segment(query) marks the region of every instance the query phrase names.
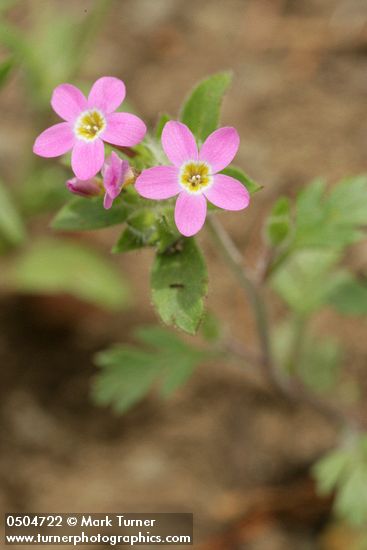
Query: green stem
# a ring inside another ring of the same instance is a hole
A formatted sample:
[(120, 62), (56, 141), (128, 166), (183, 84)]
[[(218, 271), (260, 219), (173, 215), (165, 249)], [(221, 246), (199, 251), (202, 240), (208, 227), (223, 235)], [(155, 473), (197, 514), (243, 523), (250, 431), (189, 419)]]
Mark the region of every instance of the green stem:
[(286, 364), (289, 374), (294, 375), (298, 375), (298, 366), (302, 353), (302, 347), (304, 340), (305, 333), (307, 325), (308, 317), (304, 315), (299, 314), (295, 314), (293, 320), (292, 326), (293, 330), (292, 340), (287, 365)]
[(279, 377), (276, 371), (272, 356), (269, 329), (265, 304), (256, 285), (248, 276), (242, 262), (242, 256), (233, 241), (218, 220), (212, 216), (208, 216), (207, 226), (218, 249), (225, 259), (228, 266), (245, 292), (249, 300), (252, 307), (256, 324), (262, 357), (260, 365), (263, 371), (265, 377), (276, 391), (283, 396), (287, 393), (284, 384)]
[[(242, 256), (235, 244), (218, 220), (210, 215), (207, 220), (207, 226), (218, 249), (226, 261), (228, 266), (237, 279), (247, 296), (253, 309), (261, 348), (260, 360), (255, 362), (262, 368), (264, 377), (272, 387), (279, 395), (295, 405), (301, 402), (310, 406), (336, 425), (341, 426), (348, 431), (357, 432), (359, 427), (355, 419), (348, 414), (330, 404), (325, 402), (308, 390), (299, 377), (294, 376), (290, 384), (286, 383), (279, 375), (275, 367), (272, 356), (270, 342), (270, 334), (265, 304), (257, 286), (248, 276), (242, 262)], [(301, 347), (306, 320), (303, 316), (297, 322), (293, 346), (290, 359), (293, 365), (298, 363), (298, 357)], [(246, 358), (251, 361), (251, 357), (246, 353)]]

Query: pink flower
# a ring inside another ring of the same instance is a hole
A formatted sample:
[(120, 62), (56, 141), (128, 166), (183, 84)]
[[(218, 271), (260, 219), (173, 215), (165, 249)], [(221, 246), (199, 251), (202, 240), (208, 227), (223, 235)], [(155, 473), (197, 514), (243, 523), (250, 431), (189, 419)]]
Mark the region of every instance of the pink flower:
[(55, 112), (65, 121), (52, 126), (40, 134), (35, 141), (33, 149), (34, 153), (44, 157), (56, 157), (72, 150), (71, 164), (76, 177), (81, 180), (88, 180), (97, 174), (104, 162), (104, 141), (117, 146), (134, 146), (142, 140), (146, 132), (146, 127), (143, 121), (131, 113), (114, 112), (124, 100), (125, 94), (125, 84), (120, 80), (113, 77), (102, 77), (94, 83), (87, 99), (79, 89), (70, 84), (62, 84), (56, 87), (52, 95), (51, 104)]
[(235, 128), (229, 127), (220, 128), (209, 135), (199, 151), (194, 137), (188, 127), (182, 123), (170, 120), (165, 126), (162, 133), (162, 145), (165, 152), (172, 165), (168, 166), (157, 166), (143, 171), (136, 181), (136, 188), (139, 194), (146, 198), (158, 200), (165, 199), (178, 195), (175, 208), (175, 222), (179, 231), (185, 236), (189, 237), (197, 233), (202, 227), (205, 221), (207, 210), (207, 199), (217, 207), (229, 210), (241, 210), (248, 206), (250, 197), (246, 188), (237, 180), (229, 176), (218, 173), (232, 161), (237, 152), (239, 145), (239, 137)]
[(114, 200), (120, 193), (123, 186), (127, 184), (132, 180), (134, 176), (128, 162), (119, 158), (119, 156), (113, 151), (105, 163), (102, 170), (103, 178), (103, 183), (105, 191), (104, 202), (104, 208), (107, 209), (111, 208)]

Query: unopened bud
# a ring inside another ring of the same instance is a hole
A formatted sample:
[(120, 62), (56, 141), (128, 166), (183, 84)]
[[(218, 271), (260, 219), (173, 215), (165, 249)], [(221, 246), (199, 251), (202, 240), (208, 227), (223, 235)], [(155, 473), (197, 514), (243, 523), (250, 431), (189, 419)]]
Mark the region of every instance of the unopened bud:
[(69, 191), (75, 194), (85, 197), (97, 196), (102, 194), (103, 190), (100, 182), (97, 178), (93, 178), (86, 180), (81, 180), (75, 177), (66, 182), (66, 185)]

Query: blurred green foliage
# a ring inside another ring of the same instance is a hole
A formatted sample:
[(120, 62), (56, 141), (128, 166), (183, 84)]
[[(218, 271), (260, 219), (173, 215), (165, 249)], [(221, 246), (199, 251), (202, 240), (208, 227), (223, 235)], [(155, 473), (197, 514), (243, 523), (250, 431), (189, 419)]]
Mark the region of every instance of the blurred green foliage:
[(336, 514), (345, 519), (353, 525), (362, 526), (366, 524), (367, 520), (367, 494), (366, 490), (367, 482), (367, 438), (365, 435), (359, 436), (355, 435), (351, 441), (347, 440), (344, 446), (330, 452), (316, 463), (313, 469), (314, 474), (318, 483), (318, 490), (321, 495), (326, 495), (336, 490), (335, 502), (334, 506)]
[(10, 289), (20, 292), (47, 294), (67, 293), (105, 309), (112, 310), (118, 310), (130, 303), (128, 287), (116, 266), (112, 265), (104, 256), (84, 244), (64, 239), (49, 239), (34, 240), (12, 263), (8, 270), (3, 271), (1, 279), (3, 284)]
[(154, 388), (158, 390), (162, 396), (167, 397), (187, 380), (195, 367), (206, 359), (208, 353), (185, 343), (173, 333), (165, 329), (157, 327), (142, 327), (134, 333), (143, 346), (138, 348), (127, 345), (120, 345), (100, 353), (96, 357), (96, 363), (102, 370), (95, 380), (93, 387), (93, 395), (96, 402), (101, 405), (112, 405), (116, 412), (122, 413), (127, 410)]
[(280, 197), (275, 203), (267, 220), (266, 219), (265, 232), (266, 238), (270, 246), (277, 247), (284, 243), (289, 236), (292, 228), (291, 213), (291, 207), (290, 200), (286, 197)]
[(26, 232), (24, 224), (13, 198), (5, 186), (0, 181), (0, 251), (6, 251), (9, 246), (12, 247), (22, 244), (26, 237)]
[[(23, 69), (29, 94), (36, 107), (42, 109), (48, 104), (51, 92), (56, 85), (67, 81), (75, 76), (84, 60), (89, 47), (93, 43), (104, 16), (111, 2), (110, 0), (95, 0), (91, 9), (79, 19), (69, 10), (61, 11), (59, 4), (52, 2), (43, 2), (40, 10), (38, 2), (27, 2), (27, 8), (30, 18), (30, 31), (25, 31), (4, 18), (0, 22), (0, 43), (8, 49), (15, 63)], [(4, 8), (12, 7), (17, 2), (13, 2)]]
[[(39, 238), (31, 227), (32, 219), (57, 209), (70, 196), (64, 184), (68, 173), (64, 167), (56, 164), (39, 163), (30, 146), (28, 151), (21, 151), (21, 181), (15, 183), (13, 193), (6, 181), (0, 183), (0, 251), (3, 255), (13, 252), (4, 258), (0, 283), (5, 289), (18, 292), (47, 293), (68, 293), (106, 309), (115, 310), (127, 306), (129, 293), (125, 282), (110, 259), (83, 245), (63, 239)], [(62, 82), (72, 79), (78, 70), (100, 26), (110, 0), (96, 0), (89, 11), (79, 19), (75, 18), (71, 10), (60, 11), (60, 6), (53, 2), (43, 2), (41, 11), (37, 2), (27, 2), (24, 12), (27, 16), (27, 27), (23, 28), (23, 21), (13, 24), (9, 9), (19, 6), (20, 2), (3, 0), (0, 7), (0, 44), (8, 52), (8, 56), (0, 65), (0, 86), (6, 86), (15, 72), (24, 77), (27, 106), (33, 103), (29, 118), (33, 116), (34, 136), (38, 131), (38, 125), (48, 118), (50, 96), (54, 87)], [(64, 213), (74, 220), (75, 229), (79, 229), (77, 221), (82, 217), (76, 206), (85, 204), (78, 200), (74, 211)], [(113, 210), (107, 224), (100, 222), (101, 227), (113, 223)], [(99, 200), (98, 215), (105, 213)], [(42, 223), (40, 231), (45, 231)], [(91, 201), (89, 208), (94, 207)]]
[[(273, 331), (273, 347), (276, 361), (280, 369), (288, 369), (289, 373), (295, 372), (307, 386), (317, 393), (325, 394), (333, 390), (340, 381), (341, 367), (343, 356), (341, 345), (335, 338), (319, 335), (313, 330), (309, 330), (304, 333), (300, 342), (297, 341), (297, 323), (292, 318), (276, 326)], [(295, 350), (294, 346), (295, 342), (297, 346)]]

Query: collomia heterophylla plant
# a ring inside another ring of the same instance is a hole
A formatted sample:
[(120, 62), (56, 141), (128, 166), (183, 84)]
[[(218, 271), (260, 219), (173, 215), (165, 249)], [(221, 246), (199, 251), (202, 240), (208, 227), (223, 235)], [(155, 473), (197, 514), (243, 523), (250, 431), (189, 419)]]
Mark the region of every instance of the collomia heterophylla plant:
[[(340, 428), (340, 446), (318, 462), (313, 469), (320, 491), (326, 493), (337, 489), (336, 511), (352, 522), (363, 524), (367, 519), (367, 502), (362, 492), (367, 483), (367, 440), (361, 423), (350, 413), (342, 390), (348, 380), (341, 370), (342, 349), (334, 339), (316, 334), (311, 321), (321, 309), (332, 306), (342, 314), (362, 316), (367, 313), (367, 292), (363, 273), (354, 274), (341, 264), (347, 249), (365, 237), (363, 229), (367, 219), (367, 178), (362, 176), (345, 179), (327, 190), (324, 180), (315, 180), (299, 192), (294, 201), (282, 196), (275, 203), (265, 222), (263, 255), (255, 272), (248, 270), (241, 252), (220, 221), (220, 210), (234, 210), (240, 225), (260, 187), (232, 162), (238, 150), (240, 138), (234, 127), (219, 127), (220, 105), (232, 78), (229, 73), (219, 73), (199, 83), (184, 103), (178, 119), (162, 114), (153, 133), (149, 132), (141, 119), (133, 114), (117, 111), (125, 96), (125, 84), (117, 78), (103, 77), (94, 83), (87, 98), (71, 84), (62, 84), (53, 91), (51, 105), (62, 121), (43, 132), (35, 141), (34, 152), (43, 157), (59, 157), (71, 151), (69, 164), (73, 173), (66, 184), (73, 196), (53, 220), (53, 229), (65, 231), (95, 230), (118, 224), (123, 225), (121, 236), (112, 248), (115, 254), (147, 247), (156, 249), (151, 274), (151, 294), (153, 304), (162, 322), (193, 335), (200, 331), (208, 345), (192, 345), (161, 326), (140, 328), (136, 335), (142, 346), (137, 348), (121, 344), (99, 354), (96, 361), (101, 370), (92, 391), (99, 404), (110, 404), (119, 412), (124, 412), (154, 387), (159, 387), (162, 395), (168, 395), (187, 380), (196, 365), (205, 360), (236, 360), (243, 363), (244, 372), (252, 366), (259, 371), (278, 398), (293, 406), (300, 402), (308, 403)], [(252, 310), (258, 334), (258, 351), (248, 349), (247, 343), (226, 338), (213, 316), (205, 312), (205, 298), (208, 288), (206, 263), (195, 238), (200, 230), (208, 230), (219, 254), (246, 295), (246, 303)], [(266, 297), (270, 288), (280, 296), (287, 308), (286, 318), (281, 323), (270, 316)]]

